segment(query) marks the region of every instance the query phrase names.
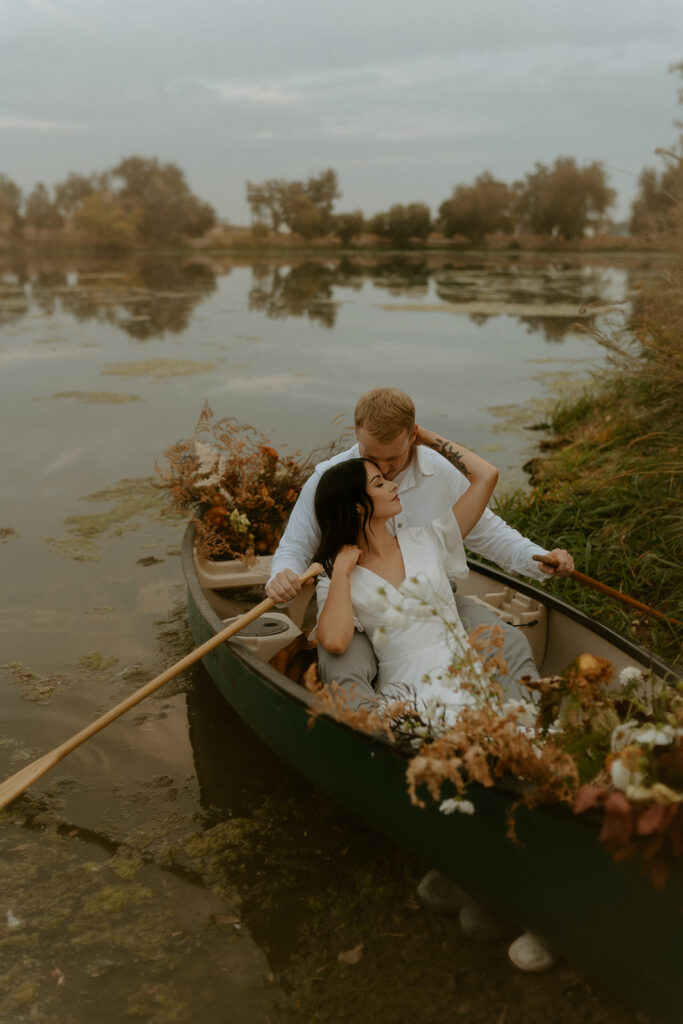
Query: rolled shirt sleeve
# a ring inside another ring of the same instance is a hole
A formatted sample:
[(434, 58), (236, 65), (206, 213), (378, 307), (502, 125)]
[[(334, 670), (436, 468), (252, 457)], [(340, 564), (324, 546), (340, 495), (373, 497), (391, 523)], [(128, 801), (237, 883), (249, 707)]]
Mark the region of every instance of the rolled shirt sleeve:
[(314, 498), (320, 475), (315, 471), (304, 485), (292, 511), (287, 525), (271, 563), (271, 579), (279, 572), (285, 569), (291, 569), (299, 575), (303, 574), (310, 564), (320, 539), (320, 531), (314, 511)]
[(447, 574), (459, 578), (466, 578), (469, 573), (463, 541), (460, 529), (451, 509), (448, 512), (434, 520), (430, 529), (436, 543), (441, 561)]

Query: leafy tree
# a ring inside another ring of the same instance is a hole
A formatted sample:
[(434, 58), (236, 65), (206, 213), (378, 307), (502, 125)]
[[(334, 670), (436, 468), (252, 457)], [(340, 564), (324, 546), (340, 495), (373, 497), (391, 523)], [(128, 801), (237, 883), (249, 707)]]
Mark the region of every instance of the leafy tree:
[(194, 195), (187, 185), (183, 171), (173, 163), (161, 164), (157, 159), (132, 156), (121, 161), (111, 172), (112, 177), (122, 183), (118, 194), (128, 208), (139, 216), (139, 234), (143, 240), (160, 243), (175, 243), (183, 238), (201, 235), (215, 224), (215, 212), (211, 206)]
[(535, 171), (527, 175), (525, 181), (515, 183), (517, 219), (523, 228), (547, 237), (558, 236), (568, 241), (581, 238), (588, 226), (597, 227), (602, 221), (606, 210), (613, 204), (617, 193), (607, 185), (605, 172), (601, 163), (595, 162), (585, 167), (578, 167), (574, 158), (558, 157), (552, 169), (538, 162), (535, 166)]
[(353, 238), (363, 233), (365, 226), (365, 221), (362, 211), (358, 210), (353, 212), (338, 214), (334, 216), (332, 224), (332, 230), (336, 237), (341, 241), (343, 245), (348, 245)]
[(287, 183), (282, 179), (270, 179), (259, 185), (248, 181), (246, 188), (246, 197), (256, 223), (264, 223), (263, 219), (266, 214), (270, 217), (272, 230), (277, 232), (284, 221), (284, 214), (281, 204), (281, 194)]
[(264, 215), (269, 216), (273, 231), (277, 232), (282, 224), (306, 238), (318, 237), (329, 232), (333, 222), (332, 213), (334, 202), (340, 195), (335, 170), (328, 169), (315, 176), (309, 177), (308, 181), (287, 181), (283, 179), (269, 179), (260, 184), (247, 182), (246, 191), (247, 202), (257, 223), (263, 222)]
[(51, 199), (47, 187), (42, 183), (38, 183), (27, 198), (25, 208), (25, 218), (28, 226), (37, 229), (56, 229), (62, 225), (63, 220), (55, 202)]
[[(664, 160), (664, 165), (660, 171), (647, 166), (642, 172), (639, 179), (639, 190), (632, 204), (631, 212), (630, 229), (633, 234), (683, 234), (683, 134), (681, 134), (676, 144), (669, 150), (659, 149), (655, 151)], [(669, 69), (683, 77), (683, 62)], [(683, 89), (678, 89), (679, 104), (683, 105)], [(683, 121), (677, 119), (673, 122), (678, 128), (683, 128)]]
[(330, 168), (315, 176), (310, 176), (305, 186), (305, 191), (309, 199), (320, 211), (326, 221), (326, 225), (328, 228), (335, 200), (340, 198), (341, 194), (339, 190), (336, 172)]
[(476, 178), (473, 185), (456, 187), (450, 199), (442, 203), (439, 209), (439, 218), (443, 233), (450, 238), (457, 234), (465, 235), (475, 244), (480, 244), (486, 235), (496, 231), (511, 232), (514, 224), (512, 213), (514, 197), (511, 188), (505, 183), (497, 180), (486, 170)]
[(368, 226), (370, 231), (382, 238), (388, 239), (397, 247), (402, 248), (408, 246), (413, 238), (425, 241), (432, 229), (431, 214), (428, 206), (423, 203), (412, 203), (407, 205), (395, 204), (388, 211), (377, 214), (373, 217)]
[(107, 191), (107, 175), (94, 175), (84, 176), (72, 171), (65, 180), (55, 186), (55, 203), (61, 214), (68, 216), (74, 214), (83, 200), (97, 191)]
[(16, 230), (20, 222), (20, 212), (22, 197), (21, 189), (7, 176), (0, 174), (0, 234)]
[(74, 225), (89, 235), (97, 245), (112, 248), (127, 248), (136, 244), (143, 211), (132, 207), (116, 194), (109, 192), (93, 192), (82, 200), (74, 215)]

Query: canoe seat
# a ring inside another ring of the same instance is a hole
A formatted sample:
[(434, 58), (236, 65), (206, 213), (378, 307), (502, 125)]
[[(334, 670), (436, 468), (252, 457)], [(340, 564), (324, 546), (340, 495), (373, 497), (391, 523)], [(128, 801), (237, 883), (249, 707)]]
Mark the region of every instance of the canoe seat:
[(522, 629), (531, 647), (535, 662), (540, 669), (545, 656), (548, 626), (548, 612), (546, 606), (534, 598), (518, 592), (508, 587), (501, 587), (500, 590), (479, 596), (471, 594), (467, 596), (476, 603), (493, 611), (506, 623)]
[[(269, 661), (283, 648), (288, 646), (301, 635), (301, 631), (287, 615), (279, 612), (268, 612), (248, 625), (231, 639), (229, 643), (239, 643), (255, 653), (265, 661)], [(223, 619), (226, 626), (231, 624), (237, 617)]]

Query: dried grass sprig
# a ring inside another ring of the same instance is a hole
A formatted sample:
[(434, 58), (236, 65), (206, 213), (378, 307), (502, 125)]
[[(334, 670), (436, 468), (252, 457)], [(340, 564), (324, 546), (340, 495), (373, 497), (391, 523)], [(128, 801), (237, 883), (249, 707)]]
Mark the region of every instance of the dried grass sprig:
[(249, 562), (257, 555), (272, 553), (276, 548), (291, 510), (312, 467), (309, 459), (301, 459), (298, 453), (283, 456), (272, 446), (266, 436), (228, 416), (214, 422), (212, 410), (206, 402), (192, 437), (169, 447), (165, 453), (169, 465), (167, 469), (156, 467), (168, 494), (170, 510), (191, 513), (196, 527), (198, 549), (201, 556), (239, 558)]

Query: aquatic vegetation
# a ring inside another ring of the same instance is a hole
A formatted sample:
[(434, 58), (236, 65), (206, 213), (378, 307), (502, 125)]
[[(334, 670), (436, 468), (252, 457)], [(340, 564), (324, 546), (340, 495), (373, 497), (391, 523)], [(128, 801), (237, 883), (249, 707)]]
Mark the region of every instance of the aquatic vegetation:
[(264, 435), (230, 417), (213, 422), (213, 413), (206, 403), (192, 438), (169, 447), (165, 453), (170, 468), (157, 470), (165, 486), (170, 510), (177, 512), (193, 512), (200, 554), (206, 557), (240, 557), (248, 561), (257, 555), (275, 552), (289, 514), (312, 467), (295, 455), (283, 456), (274, 449)]
[(55, 393), (49, 397), (54, 399), (61, 398), (72, 398), (85, 404), (124, 404), (146, 400), (140, 396), (129, 394), (104, 391), (66, 391)]
[(218, 363), (205, 363), (187, 360), (163, 359), (159, 358), (136, 362), (108, 364), (101, 372), (106, 375), (111, 375), (121, 377), (150, 377), (159, 380), (175, 377), (181, 377), (213, 371), (218, 368)]
[(82, 670), (88, 672), (95, 672), (104, 670), (116, 664), (119, 660), (116, 656), (108, 655), (96, 651), (92, 651), (86, 653), (79, 658), (78, 667)]
[(32, 702), (44, 704), (50, 702), (52, 698), (59, 689), (68, 683), (67, 677), (59, 673), (51, 673), (47, 675), (43, 675), (36, 673), (26, 666), (19, 662), (12, 662), (2, 666), (15, 681), (20, 684), (22, 699)]
[(60, 538), (49, 538), (47, 542), (56, 552), (79, 561), (95, 561), (100, 558), (96, 542), (102, 538), (110, 536), (119, 536), (126, 532), (137, 529), (142, 518), (161, 518), (163, 501), (158, 488), (152, 478), (124, 478), (116, 484), (81, 499), (85, 501), (101, 503), (114, 503), (108, 511), (70, 516), (65, 521), (67, 534)]

